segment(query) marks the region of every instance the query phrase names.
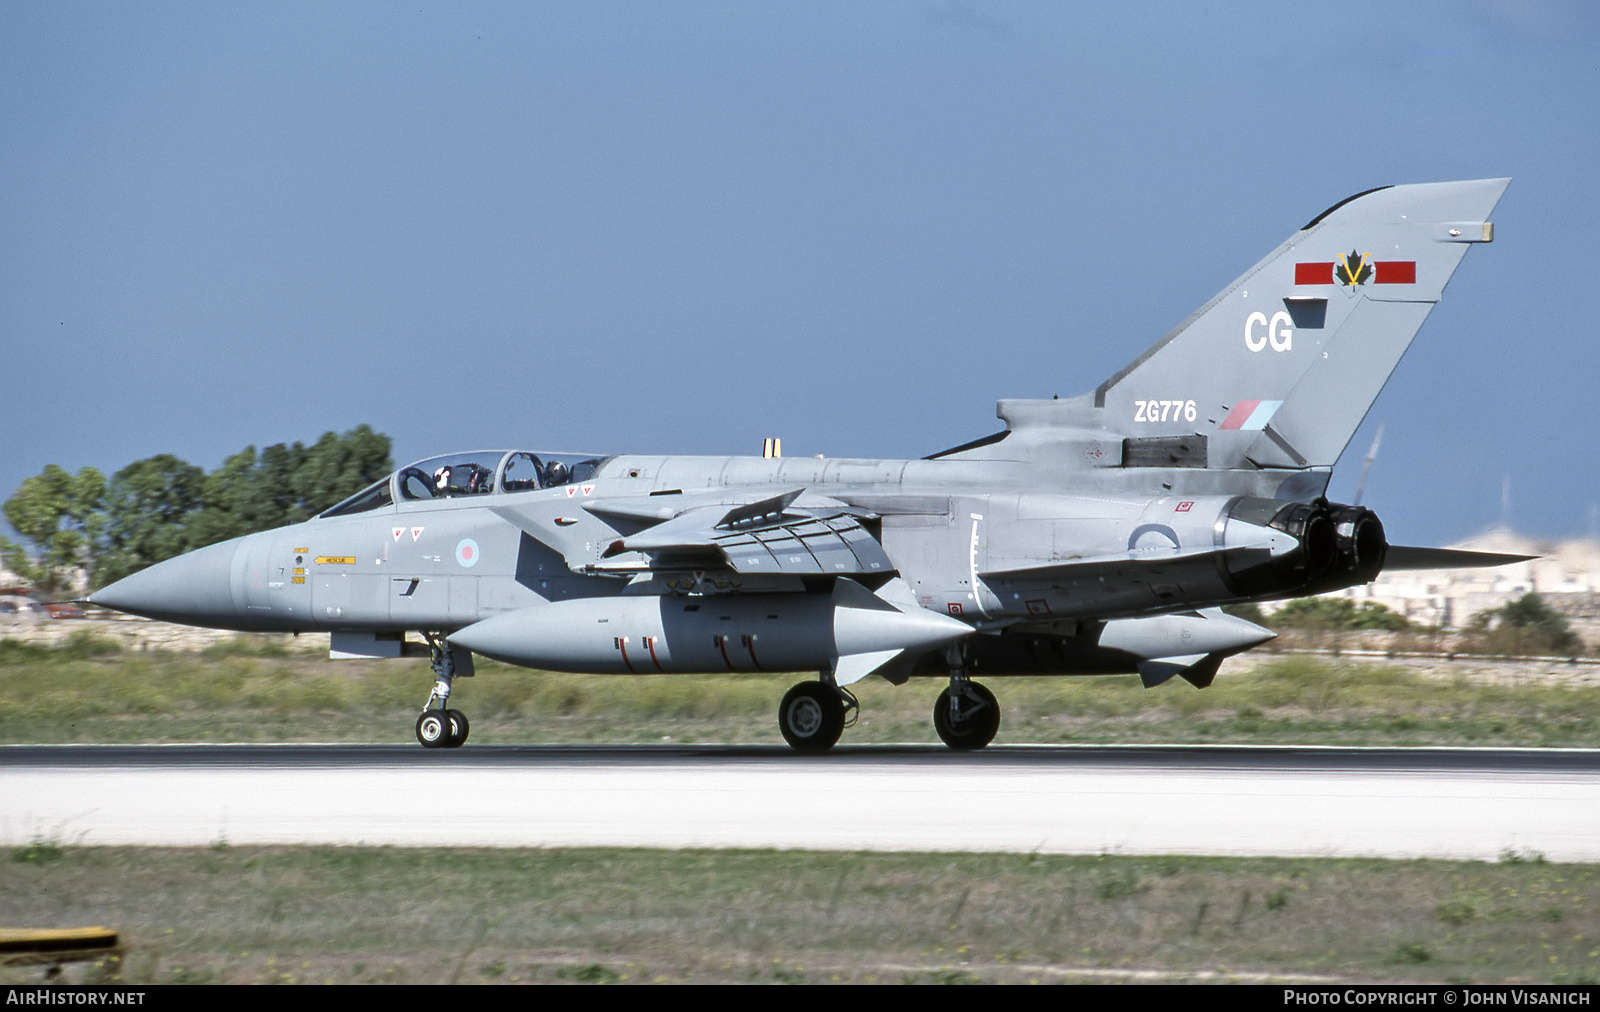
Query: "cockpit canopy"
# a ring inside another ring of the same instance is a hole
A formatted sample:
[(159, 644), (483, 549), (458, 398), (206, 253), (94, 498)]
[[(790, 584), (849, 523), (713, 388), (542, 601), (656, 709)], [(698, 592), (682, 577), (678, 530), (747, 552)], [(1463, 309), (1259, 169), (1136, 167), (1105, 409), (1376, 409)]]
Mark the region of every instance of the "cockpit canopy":
[(319, 517), (333, 517), (365, 512), (392, 504), (395, 500), (410, 501), (532, 491), (590, 480), (605, 458), (582, 454), (495, 450), (446, 455), (422, 460), (405, 467), (324, 512)]

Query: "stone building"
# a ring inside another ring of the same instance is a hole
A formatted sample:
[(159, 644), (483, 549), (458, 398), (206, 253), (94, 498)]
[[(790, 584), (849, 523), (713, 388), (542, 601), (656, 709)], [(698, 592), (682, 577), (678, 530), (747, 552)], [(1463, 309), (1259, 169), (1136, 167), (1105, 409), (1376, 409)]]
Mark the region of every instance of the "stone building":
[(1356, 602), (1375, 601), (1419, 624), (1461, 629), (1480, 611), (1495, 609), (1529, 592), (1537, 592), (1551, 607), (1567, 616), (1580, 631), (1600, 624), (1600, 540), (1578, 539), (1560, 542), (1538, 541), (1498, 527), (1448, 547), (1461, 549), (1538, 556), (1531, 560), (1495, 568), (1393, 572), (1381, 574), (1374, 583), (1338, 592)]

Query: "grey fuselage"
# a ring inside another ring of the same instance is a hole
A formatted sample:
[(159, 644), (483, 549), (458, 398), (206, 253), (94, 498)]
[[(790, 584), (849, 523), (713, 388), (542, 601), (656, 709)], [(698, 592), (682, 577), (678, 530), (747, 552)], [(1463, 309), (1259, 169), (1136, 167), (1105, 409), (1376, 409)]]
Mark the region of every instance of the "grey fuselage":
[(1067, 400), (1001, 400), (1002, 432), (921, 460), (539, 454), (497, 450), (418, 462), (308, 522), (234, 540), (163, 562), (92, 595), (94, 603), (179, 622), (251, 631), (321, 631), (372, 638), (373, 657), (408, 631), (511, 662), (580, 672), (766, 670), (789, 664), (830, 670), (838, 686), (873, 672), (891, 680), (965, 667), (996, 675), (1138, 671), (1149, 685), (1174, 675), (1208, 685), (1220, 659), (1272, 637), (1270, 631), (1220, 611), (1218, 605), (1320, 593), (1371, 581), (1385, 565), (1415, 568), (1443, 556), (1389, 547), (1376, 515), (1324, 499), (1331, 469), (1471, 246), (1493, 240), (1488, 217), (1508, 179), (1392, 186), (1358, 194), (1325, 210), (1096, 390)]

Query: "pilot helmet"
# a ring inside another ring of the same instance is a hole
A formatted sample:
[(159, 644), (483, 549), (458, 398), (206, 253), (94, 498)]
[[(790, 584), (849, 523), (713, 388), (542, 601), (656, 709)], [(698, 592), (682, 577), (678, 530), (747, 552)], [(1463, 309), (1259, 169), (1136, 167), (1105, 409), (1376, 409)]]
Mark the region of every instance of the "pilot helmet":
[(567, 481), (569, 476), (567, 466), (560, 461), (552, 461), (547, 465), (546, 474), (546, 480), (549, 485), (558, 485), (563, 484)]

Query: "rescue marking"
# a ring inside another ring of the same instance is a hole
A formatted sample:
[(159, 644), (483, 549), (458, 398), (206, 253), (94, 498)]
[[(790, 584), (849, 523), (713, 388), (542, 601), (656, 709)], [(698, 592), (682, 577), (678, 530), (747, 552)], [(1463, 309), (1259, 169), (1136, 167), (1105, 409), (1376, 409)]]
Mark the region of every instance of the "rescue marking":
[(354, 565), (356, 561), (355, 557), (341, 556), (320, 556), (315, 559), (315, 563), (319, 565)]
[(394, 541), (398, 542), (406, 530), (404, 527), (392, 527), (391, 530), (392, 536)]
[(1175, 508), (1175, 512), (1189, 512), (1192, 508), (1195, 502), (1191, 501), (1184, 501), (1177, 504)]
[(411, 537), (414, 543), (418, 541), (425, 528), (420, 526), (416, 527), (412, 527), (410, 531)]

